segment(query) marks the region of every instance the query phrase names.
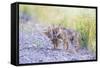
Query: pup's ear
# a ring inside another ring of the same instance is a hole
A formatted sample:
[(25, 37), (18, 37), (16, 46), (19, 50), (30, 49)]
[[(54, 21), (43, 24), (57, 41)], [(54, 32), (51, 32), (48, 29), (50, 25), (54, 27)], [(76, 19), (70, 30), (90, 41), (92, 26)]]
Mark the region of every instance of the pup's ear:
[(59, 29), (60, 34), (62, 31), (62, 29)]
[(49, 25), (47, 29), (49, 29), (46, 31), (51, 32), (52, 32), (53, 26)]

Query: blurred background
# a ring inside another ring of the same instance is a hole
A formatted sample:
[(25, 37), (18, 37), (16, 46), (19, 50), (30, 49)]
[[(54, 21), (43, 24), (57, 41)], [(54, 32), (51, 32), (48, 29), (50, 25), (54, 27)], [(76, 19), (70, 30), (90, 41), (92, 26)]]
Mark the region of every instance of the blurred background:
[(58, 25), (60, 24), (64, 27), (66, 28), (73, 29), (81, 33), (82, 40), (81, 41), (81, 46), (84, 47), (88, 48), (88, 49), (94, 53), (95, 53), (96, 49), (96, 10), (92, 8), (93, 9), (89, 8), (83, 8), (67, 7), (61, 7), (51, 6), (47, 6), (31, 5), (20, 5), (19, 9), (20, 23), (19, 22), (20, 26), (21, 27), (19, 27), (21, 32), (23, 31), (27, 33), (32, 33), (35, 29), (34, 27), (36, 26), (34, 25), (39, 26), (41, 23), (43, 27), (45, 27), (52, 24)]

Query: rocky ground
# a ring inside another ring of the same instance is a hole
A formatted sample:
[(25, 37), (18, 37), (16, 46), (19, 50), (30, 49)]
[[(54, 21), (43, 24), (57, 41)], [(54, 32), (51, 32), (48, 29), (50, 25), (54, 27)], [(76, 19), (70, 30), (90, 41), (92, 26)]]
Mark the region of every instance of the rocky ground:
[(96, 59), (95, 55), (90, 52), (85, 48), (81, 48), (78, 52), (75, 52), (74, 47), (73, 45), (70, 46), (68, 50), (64, 50), (62, 46), (64, 45), (62, 44), (59, 45), (61, 46), (57, 48), (59, 49), (53, 49), (53, 45), (49, 39), (50, 38), (48, 38), (44, 35), (37, 32), (36, 32), (32, 34), (28, 34), (21, 32), (20, 33), (19, 37), (20, 39), (19, 44), (20, 42), (19, 49), (19, 62), (20, 64), (31, 63), (36, 63), (51, 62), (66, 61), (70, 61), (85, 60), (91, 60)]
[(57, 48), (59, 49), (53, 49), (53, 45), (49, 39), (50, 38), (48, 38), (44, 35), (43, 35), (41, 31), (42, 31), (43, 28), (38, 25), (33, 25), (39, 22), (35, 20), (37, 20), (36, 17), (32, 18), (32, 24), (30, 21), (30, 16), (24, 13), (20, 13), (20, 17), (19, 32), (19, 63), (21, 64), (32, 63), (36, 63), (51, 62), (66, 61), (70, 61), (85, 60), (91, 60), (96, 59), (96, 58), (95, 54), (92, 54), (88, 49), (84, 48), (80, 48), (80, 49), (77, 53), (75, 50), (74, 45), (69, 45), (71, 46), (67, 49), (69, 50), (64, 50), (62, 46), (63, 46), (63, 43), (61, 43), (59, 47)]

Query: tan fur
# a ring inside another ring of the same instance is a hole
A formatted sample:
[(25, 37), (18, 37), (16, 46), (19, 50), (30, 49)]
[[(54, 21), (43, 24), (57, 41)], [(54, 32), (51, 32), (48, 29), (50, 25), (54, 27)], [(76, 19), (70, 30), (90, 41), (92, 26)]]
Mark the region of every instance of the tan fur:
[(59, 45), (59, 40), (60, 38), (63, 42), (64, 44), (63, 48), (64, 46), (64, 49), (68, 49), (69, 45), (69, 43), (72, 43), (76, 45), (76, 50), (78, 50), (80, 46), (80, 34), (79, 33), (75, 31), (70, 31), (72, 30), (64, 28), (61, 26), (57, 26), (51, 25), (53, 26), (49, 26), (47, 32), (45, 32), (45, 35), (49, 37), (47, 38), (51, 38), (50, 39), (54, 45), (54, 48), (57, 48)]

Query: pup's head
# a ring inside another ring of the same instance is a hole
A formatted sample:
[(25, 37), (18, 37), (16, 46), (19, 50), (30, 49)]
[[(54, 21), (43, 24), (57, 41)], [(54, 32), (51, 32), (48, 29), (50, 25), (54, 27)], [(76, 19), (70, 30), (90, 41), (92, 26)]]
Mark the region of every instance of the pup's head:
[(54, 39), (58, 39), (58, 37), (60, 33), (60, 27), (59, 26), (51, 25), (53, 26), (49, 26), (46, 32), (44, 32), (45, 35), (52, 40)]

